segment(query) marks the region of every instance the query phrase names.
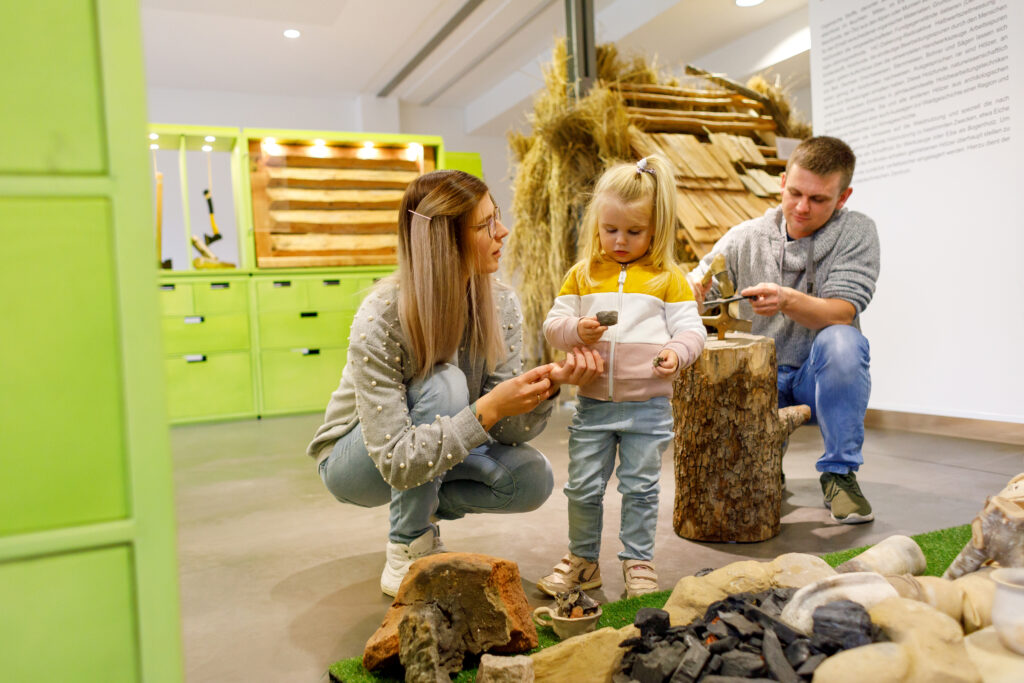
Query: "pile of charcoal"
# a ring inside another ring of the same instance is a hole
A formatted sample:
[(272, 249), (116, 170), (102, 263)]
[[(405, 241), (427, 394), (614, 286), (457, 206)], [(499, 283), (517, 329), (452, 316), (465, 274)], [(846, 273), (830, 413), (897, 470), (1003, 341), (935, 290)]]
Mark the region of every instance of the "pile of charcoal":
[(796, 589), (775, 589), (764, 592), (736, 594), (710, 605), (702, 619), (696, 619), (687, 626), (670, 626), (668, 613), (661, 609), (643, 608), (638, 611), (634, 622), (642, 635), (623, 641), (619, 646), (627, 649), (613, 683), (690, 683), (697, 681), (716, 683), (744, 680), (775, 680), (794, 683), (811, 680), (815, 668), (827, 657), (840, 651), (886, 639), (861, 605), (847, 600), (836, 601), (816, 608), (813, 614), (814, 632), (807, 637), (778, 620), (783, 607)]

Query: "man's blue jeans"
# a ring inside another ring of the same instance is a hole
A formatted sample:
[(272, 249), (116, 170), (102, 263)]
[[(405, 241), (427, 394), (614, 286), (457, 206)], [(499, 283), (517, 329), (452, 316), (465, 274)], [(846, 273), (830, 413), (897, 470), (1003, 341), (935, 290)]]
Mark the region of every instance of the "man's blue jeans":
[(589, 561), (597, 561), (600, 552), (604, 494), (618, 454), (619, 464), (615, 471), (619, 481), (618, 490), (622, 496), (620, 538), (624, 548), (618, 555), (619, 559), (652, 560), (653, 556), (658, 507), (662, 453), (673, 438), (673, 422), (671, 406), (667, 397), (657, 397), (637, 402), (600, 401), (580, 396), (570, 430), (568, 478), (564, 491), (568, 499), (570, 552)]
[[(320, 465), (320, 475), (328, 489), (339, 501), (366, 507), (390, 504), (390, 542), (407, 544), (423, 535), (431, 526), (430, 517), (434, 515), (441, 519), (457, 519), (468, 513), (510, 513), (534, 510), (547, 500), (553, 490), (553, 474), (550, 464), (544, 455), (528, 444), (507, 445), (491, 440), (471, 450), (465, 460), (449, 470), (446, 474), (416, 488), (400, 491), (387, 484), (369, 456), (363, 441), (361, 426), (357, 426), (335, 443), (331, 453)], [(433, 422), (436, 415), (455, 415), (469, 405), (465, 374), (455, 366), (444, 363), (425, 379), (408, 386), (407, 397), (412, 423), (418, 425)]]
[(779, 407), (803, 404), (810, 405), (812, 412), (812, 421), (820, 425), (826, 451), (816, 462), (816, 471), (843, 474), (858, 470), (863, 461), (864, 420), (871, 388), (869, 343), (860, 331), (850, 325), (835, 325), (821, 329), (814, 340), (807, 360), (800, 367), (779, 366), (777, 380)]

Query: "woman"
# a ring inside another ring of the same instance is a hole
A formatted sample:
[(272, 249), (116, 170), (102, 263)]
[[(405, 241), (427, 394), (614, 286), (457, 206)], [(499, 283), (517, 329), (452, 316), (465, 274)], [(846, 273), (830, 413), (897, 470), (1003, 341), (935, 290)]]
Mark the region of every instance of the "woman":
[(553, 478), (548, 459), (525, 442), (543, 430), (561, 383), (585, 384), (604, 371), (602, 359), (590, 350), (574, 350), (562, 364), (547, 364), (522, 373), (522, 319), (515, 293), (493, 279), (507, 231), (483, 181), (462, 171), (436, 171), (419, 177), (407, 188), (399, 210), (398, 272), (380, 282), (362, 303), (352, 323), (347, 366), (326, 410), (325, 420), (306, 451), (318, 460), (320, 475), (329, 490), (339, 501), (369, 507), (390, 503), (390, 531), (381, 583), (383, 593), (394, 596), (412, 561), (425, 555), (444, 550), (432, 519), (454, 519), (473, 512), (523, 512), (538, 508), (552, 492)]

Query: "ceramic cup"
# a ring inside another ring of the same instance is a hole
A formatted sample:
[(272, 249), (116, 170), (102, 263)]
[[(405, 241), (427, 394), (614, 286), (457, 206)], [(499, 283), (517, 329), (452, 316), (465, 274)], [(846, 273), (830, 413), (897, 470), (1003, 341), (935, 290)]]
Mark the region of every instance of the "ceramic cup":
[(992, 622), (1002, 642), (1006, 647), (1019, 654), (1024, 655), (1024, 568), (1001, 568), (991, 572), (990, 576), (996, 584), (996, 588), (992, 611)]
[(598, 607), (596, 613), (578, 618), (559, 617), (555, 610), (546, 606), (540, 606), (533, 612), (533, 619), (537, 625), (552, 627), (557, 636), (563, 640), (571, 637), (592, 631), (602, 613), (602, 608)]

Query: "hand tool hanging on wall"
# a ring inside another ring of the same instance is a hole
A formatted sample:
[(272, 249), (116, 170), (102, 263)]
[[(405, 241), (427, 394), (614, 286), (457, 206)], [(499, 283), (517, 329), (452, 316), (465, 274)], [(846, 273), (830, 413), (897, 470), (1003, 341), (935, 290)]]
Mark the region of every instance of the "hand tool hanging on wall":
[(163, 174), (158, 170), (156, 158), (156, 150), (152, 150), (152, 154), (155, 184), (155, 217), (156, 239), (156, 251), (158, 268), (168, 269), (172, 269), (172, 259), (162, 259), (162, 244)]
[(212, 234), (204, 234), (204, 240), (207, 246), (208, 246), (222, 238), (216, 223), (212, 199), (212, 150), (207, 151), (208, 187), (203, 191), (203, 195), (206, 201), (212, 230)]

